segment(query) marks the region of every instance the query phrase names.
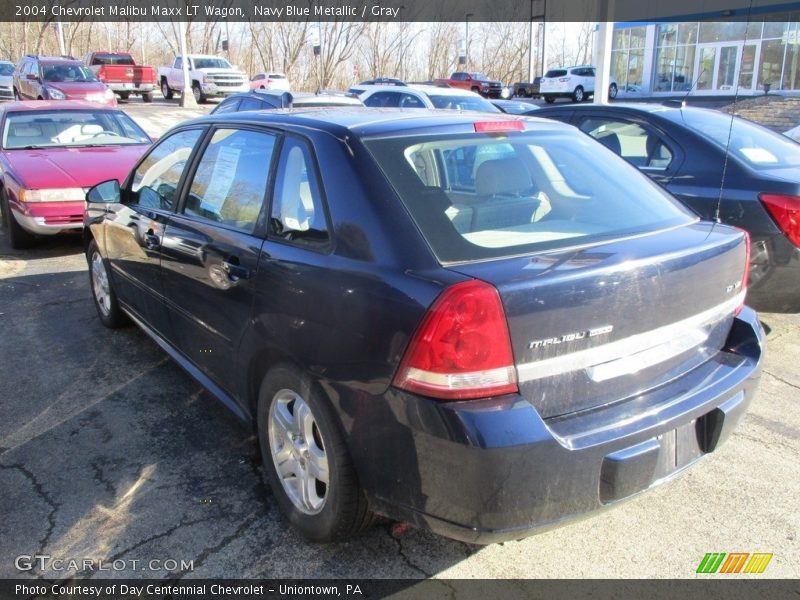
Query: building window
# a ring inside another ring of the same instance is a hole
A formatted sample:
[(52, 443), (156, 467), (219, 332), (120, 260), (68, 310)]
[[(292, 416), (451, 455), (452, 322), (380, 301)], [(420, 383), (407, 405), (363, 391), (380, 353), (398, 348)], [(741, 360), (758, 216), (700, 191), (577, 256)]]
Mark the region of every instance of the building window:
[(615, 30), (612, 48), (612, 74), (616, 80), (620, 90), (631, 92), (637, 92), (641, 91), (642, 82), (646, 31), (646, 27), (633, 27)]
[(691, 89), (694, 76), (695, 44), (698, 38), (698, 23), (659, 24), (657, 34), (658, 46), (656, 50), (656, 59), (653, 77), (653, 89), (658, 92), (687, 91)]

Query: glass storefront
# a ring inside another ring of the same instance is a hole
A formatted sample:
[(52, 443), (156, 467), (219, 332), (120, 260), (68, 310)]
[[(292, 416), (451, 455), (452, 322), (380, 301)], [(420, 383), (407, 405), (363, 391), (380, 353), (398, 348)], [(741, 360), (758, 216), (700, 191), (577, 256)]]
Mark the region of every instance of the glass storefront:
[(788, 13), (780, 16), (786, 20), (779, 22), (708, 22), (662, 23), (627, 27), (622, 25), (615, 29), (612, 50), (612, 74), (624, 92), (686, 93), (693, 90), (698, 92), (724, 94), (762, 92), (766, 83), (773, 90), (800, 91), (800, 13)]
[(646, 27), (633, 27), (614, 31), (611, 63), (612, 67), (612, 75), (616, 80), (620, 90), (624, 91), (637, 92), (641, 90), (643, 81), (645, 51)]

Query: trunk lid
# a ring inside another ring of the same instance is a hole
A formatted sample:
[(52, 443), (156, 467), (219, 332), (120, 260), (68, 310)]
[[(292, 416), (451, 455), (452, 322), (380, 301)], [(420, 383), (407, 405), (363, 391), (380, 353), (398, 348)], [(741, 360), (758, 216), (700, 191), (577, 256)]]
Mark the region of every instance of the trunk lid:
[(740, 230), (703, 222), (633, 238), (552, 252), (449, 267), (465, 275), (491, 283), (499, 290), (508, 323), (521, 393), (547, 419), (628, 399), (665, 384), (706, 361), (722, 348), (744, 293), (745, 237)]

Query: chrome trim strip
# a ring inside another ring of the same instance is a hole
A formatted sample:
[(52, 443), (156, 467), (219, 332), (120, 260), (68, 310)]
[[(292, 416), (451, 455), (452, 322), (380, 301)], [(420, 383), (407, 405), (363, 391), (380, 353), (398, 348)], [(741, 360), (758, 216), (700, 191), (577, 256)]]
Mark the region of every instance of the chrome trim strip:
[[(744, 290), (721, 304), (681, 321), (619, 340), (591, 348), (551, 358), (517, 365), (518, 383), (523, 383), (585, 369), (592, 369), (588, 375), (601, 378), (595, 381), (601, 381), (656, 364), (659, 360), (665, 360), (689, 349), (682, 344), (673, 345), (674, 341), (684, 336), (690, 336), (693, 341), (698, 341), (698, 330), (727, 316), (743, 303), (745, 294)], [(705, 331), (703, 339), (697, 343), (703, 343), (709, 334)], [(652, 353), (633, 356), (650, 350)], [(669, 355), (670, 347), (674, 352)]]

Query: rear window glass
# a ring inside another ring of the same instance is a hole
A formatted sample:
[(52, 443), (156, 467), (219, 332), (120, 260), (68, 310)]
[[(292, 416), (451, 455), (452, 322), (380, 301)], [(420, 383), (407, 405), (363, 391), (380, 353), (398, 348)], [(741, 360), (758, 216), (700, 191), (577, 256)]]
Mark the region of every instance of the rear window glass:
[(562, 77), (567, 75), (567, 71), (562, 69), (557, 69), (555, 70), (549, 70), (545, 75), (545, 77), (549, 78)]
[(95, 54), (92, 59), (92, 65), (125, 65), (134, 66), (135, 63), (132, 57), (128, 55), (112, 54)]
[(775, 133), (749, 121), (714, 111), (686, 111), (677, 111), (672, 120), (680, 122), (681, 117), (684, 124), (710, 140), (723, 149), (728, 148), (732, 154), (753, 168), (760, 169), (795, 167), (800, 166), (800, 145), (790, 139)]
[(590, 139), (572, 132), (551, 130), (501, 135), (473, 134), (400, 137), (366, 140), (366, 144), (406, 206), (441, 263), (460, 262), (516, 255), (536, 251), (553, 249), (648, 232), (692, 222), (696, 218), (634, 168)]
[(486, 100), (476, 95), (472, 96), (466, 95), (435, 95), (428, 95), (435, 108), (443, 109), (464, 110), (471, 110), (483, 112), (501, 112)]

